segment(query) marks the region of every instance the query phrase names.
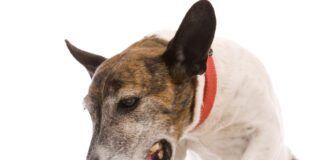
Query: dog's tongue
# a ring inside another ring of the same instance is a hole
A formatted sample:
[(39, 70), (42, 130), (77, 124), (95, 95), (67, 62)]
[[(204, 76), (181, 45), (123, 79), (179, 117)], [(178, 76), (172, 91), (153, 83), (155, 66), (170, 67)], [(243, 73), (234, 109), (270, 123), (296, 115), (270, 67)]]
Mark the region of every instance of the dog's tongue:
[(160, 160), (160, 158), (156, 155), (158, 154), (154, 154), (152, 155), (148, 155), (146, 159), (147, 160)]
[(150, 155), (148, 155), (146, 160), (154, 160), (154, 158)]

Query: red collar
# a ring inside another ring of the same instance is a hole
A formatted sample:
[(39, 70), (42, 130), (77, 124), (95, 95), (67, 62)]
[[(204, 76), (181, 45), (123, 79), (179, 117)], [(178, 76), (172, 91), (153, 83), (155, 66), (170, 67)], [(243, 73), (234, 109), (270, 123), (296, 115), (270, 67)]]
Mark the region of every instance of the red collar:
[(205, 74), (205, 82), (204, 89), (203, 102), (201, 110), (200, 118), (199, 122), (196, 127), (196, 128), (198, 127), (206, 120), (210, 113), (213, 107), (216, 95), (217, 85), (217, 77), (215, 65), (212, 56), (209, 56), (207, 60), (207, 66)]

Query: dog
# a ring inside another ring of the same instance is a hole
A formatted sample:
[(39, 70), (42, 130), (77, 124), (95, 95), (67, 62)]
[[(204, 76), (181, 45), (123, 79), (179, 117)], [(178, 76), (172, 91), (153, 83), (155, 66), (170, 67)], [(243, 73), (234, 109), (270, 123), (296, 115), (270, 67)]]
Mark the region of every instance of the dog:
[(214, 37), (216, 26), (216, 19), (213, 7), (208, 0), (199, 0), (189, 10), (175, 33), (149, 35), (110, 59), (79, 49), (66, 40), (67, 47), (75, 59), (86, 68), (92, 79), (88, 93), (84, 99), (84, 103), (91, 116), (93, 124), (93, 135), (86, 160), (184, 160), (188, 150), (194, 151), (202, 160), (293, 160), (293, 156), (283, 143), (282, 129), (279, 105), (275, 97), (267, 74), (262, 64), (246, 50), (233, 42)]

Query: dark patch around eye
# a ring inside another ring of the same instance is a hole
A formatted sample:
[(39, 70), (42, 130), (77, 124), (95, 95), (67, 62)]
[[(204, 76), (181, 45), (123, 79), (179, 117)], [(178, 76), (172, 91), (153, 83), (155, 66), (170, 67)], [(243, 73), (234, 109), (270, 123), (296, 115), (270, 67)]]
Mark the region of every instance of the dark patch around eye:
[(127, 113), (134, 110), (138, 105), (140, 99), (137, 97), (128, 97), (130, 98), (126, 98), (119, 101), (117, 105), (117, 111), (120, 113)]

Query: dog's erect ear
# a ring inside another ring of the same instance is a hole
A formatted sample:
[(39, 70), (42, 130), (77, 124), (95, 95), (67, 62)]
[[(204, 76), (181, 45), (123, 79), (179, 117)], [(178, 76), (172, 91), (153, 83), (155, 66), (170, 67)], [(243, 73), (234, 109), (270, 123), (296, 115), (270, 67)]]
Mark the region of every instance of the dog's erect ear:
[(195, 75), (202, 74), (206, 71), (206, 64), (208, 56), (208, 52), (214, 37), (216, 26), (216, 19), (215, 15), (214, 10), (210, 2), (206, 0), (200, 0), (193, 5), (189, 10), (185, 16), (182, 22), (173, 39), (169, 43), (167, 48), (164, 54), (163, 53), (163, 58), (169, 69), (171, 76), (174, 78), (175, 82), (180, 82), (185, 79), (187, 79)]
[(107, 59), (101, 56), (97, 55), (81, 50), (74, 46), (67, 40), (65, 40), (67, 46), (69, 50), (75, 59), (83, 65), (88, 71), (90, 75), (91, 78), (95, 72), (96, 68), (104, 61)]

